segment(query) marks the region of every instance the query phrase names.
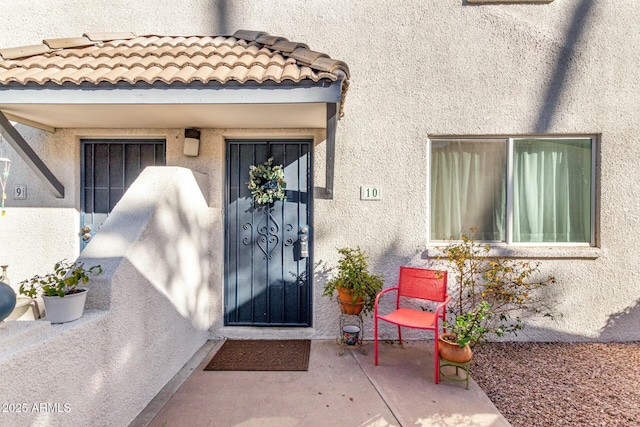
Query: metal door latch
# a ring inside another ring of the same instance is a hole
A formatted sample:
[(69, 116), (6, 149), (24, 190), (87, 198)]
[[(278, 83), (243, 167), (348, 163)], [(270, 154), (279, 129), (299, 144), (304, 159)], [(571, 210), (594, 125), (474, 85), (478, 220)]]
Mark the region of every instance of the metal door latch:
[(303, 225), (300, 229), (299, 234), (300, 235), (299, 240), (299, 255), (300, 259), (309, 257), (308, 240), (308, 227), (304, 226)]

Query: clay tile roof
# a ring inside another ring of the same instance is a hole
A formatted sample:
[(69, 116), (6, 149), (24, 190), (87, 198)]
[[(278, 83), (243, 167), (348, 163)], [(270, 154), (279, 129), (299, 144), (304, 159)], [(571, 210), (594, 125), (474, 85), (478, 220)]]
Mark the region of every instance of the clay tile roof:
[(326, 54), (310, 50), (307, 44), (290, 41), (285, 38), (258, 31), (239, 30), (231, 36), (160, 36), (156, 35), (138, 36), (132, 33), (84, 33), (82, 37), (47, 39), (40, 45), (0, 49), (0, 85), (17, 84), (59, 85), (66, 84), (115, 84), (144, 82), (150, 84), (161, 82), (166, 84), (199, 82), (203, 84), (213, 83), (224, 84), (232, 80), (241, 84), (249, 81), (259, 83), (267, 82), (336, 81), (344, 77), (342, 100), (348, 87), (349, 69), (346, 63), (331, 58)]
[(34, 82), (41, 84), (66, 82), (78, 84), (87, 82), (97, 84), (105, 81), (114, 84), (122, 82), (134, 83), (141, 80), (150, 83), (161, 81), (168, 84), (196, 80), (206, 83), (214, 81), (221, 83), (233, 80), (239, 82), (253, 81), (259, 83), (270, 81), (280, 83), (286, 80), (297, 82), (307, 79), (316, 82), (322, 80), (337, 81), (341, 76), (340, 71), (349, 78), (349, 68), (344, 62), (331, 59), (329, 55), (311, 50), (306, 44), (289, 41), (282, 37), (273, 36), (261, 31), (238, 30), (233, 36), (137, 36), (131, 33), (86, 33), (81, 37), (47, 39), (40, 45), (0, 49), (0, 85)]

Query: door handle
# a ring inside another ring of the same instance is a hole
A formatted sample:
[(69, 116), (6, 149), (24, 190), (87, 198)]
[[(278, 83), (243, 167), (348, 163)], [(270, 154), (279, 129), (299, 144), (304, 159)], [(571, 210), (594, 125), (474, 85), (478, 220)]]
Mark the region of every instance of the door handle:
[(299, 252), (299, 258), (301, 259), (309, 257), (308, 238), (308, 234), (309, 230), (307, 226), (302, 226), (299, 231), (299, 246), (298, 244)]
[(89, 226), (83, 226), (80, 231), (80, 235), (82, 236), (82, 240), (86, 242), (91, 239), (91, 227)]

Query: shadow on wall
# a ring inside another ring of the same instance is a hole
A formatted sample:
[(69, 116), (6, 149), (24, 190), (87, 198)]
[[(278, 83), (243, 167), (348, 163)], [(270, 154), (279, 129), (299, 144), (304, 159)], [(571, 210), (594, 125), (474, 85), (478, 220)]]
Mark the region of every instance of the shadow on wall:
[(217, 13), (215, 17), (215, 21), (217, 26), (217, 34), (224, 35), (228, 35), (230, 32), (228, 23), (229, 19), (229, 0), (216, 0)]
[(113, 210), (111, 214), (81, 254), (83, 260), (102, 264), (105, 274), (95, 279), (101, 286), (89, 294), (87, 304), (88, 308), (107, 309), (118, 299), (126, 298), (126, 293), (136, 292), (136, 281), (129, 281), (125, 287), (119, 285), (127, 277), (119, 277), (125, 272), (121, 265), (125, 259), (150, 283), (164, 295), (184, 318), (191, 319), (199, 330), (209, 326), (200, 323), (209, 316), (209, 293), (210, 263), (208, 215), (208, 208), (191, 170), (181, 168), (158, 167), (148, 167), (133, 184)]
[(640, 326), (640, 299), (637, 299), (633, 305), (616, 313), (610, 315), (606, 324), (602, 329), (599, 337), (601, 341), (624, 341), (628, 331), (637, 331)]
[(595, 4), (595, 0), (581, 0), (575, 9), (575, 12), (571, 20), (571, 24), (557, 58), (555, 70), (553, 76), (548, 84), (544, 100), (535, 127), (535, 132), (547, 132), (551, 130), (554, 116), (555, 116), (565, 89), (568, 85), (568, 81), (570, 77), (570, 72), (571, 64), (577, 62), (576, 48), (582, 37), (586, 27), (588, 17), (592, 14), (592, 10)]

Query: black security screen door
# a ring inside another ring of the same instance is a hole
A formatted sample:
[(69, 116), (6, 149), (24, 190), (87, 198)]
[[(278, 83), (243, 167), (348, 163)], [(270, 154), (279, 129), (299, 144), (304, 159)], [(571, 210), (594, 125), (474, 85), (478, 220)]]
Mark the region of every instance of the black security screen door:
[(146, 166), (162, 166), (166, 165), (164, 140), (102, 140), (82, 140), (81, 197), (81, 227), (85, 228), (82, 233), (82, 249), (101, 225), (129, 187)]
[[(311, 141), (290, 140), (264, 141), (229, 140), (227, 148), (227, 187), (225, 253), (225, 325), (278, 326), (311, 326), (311, 306), (312, 204)], [(276, 201), (270, 205), (262, 205), (255, 202), (248, 186), (250, 166), (266, 162), (269, 158), (273, 158), (272, 165), (283, 165), (286, 184), (286, 201)]]

